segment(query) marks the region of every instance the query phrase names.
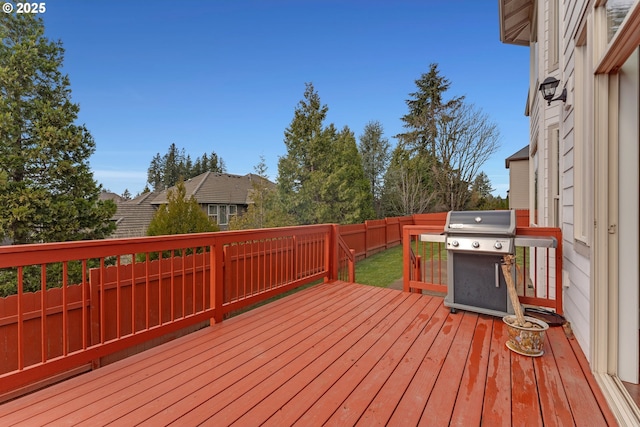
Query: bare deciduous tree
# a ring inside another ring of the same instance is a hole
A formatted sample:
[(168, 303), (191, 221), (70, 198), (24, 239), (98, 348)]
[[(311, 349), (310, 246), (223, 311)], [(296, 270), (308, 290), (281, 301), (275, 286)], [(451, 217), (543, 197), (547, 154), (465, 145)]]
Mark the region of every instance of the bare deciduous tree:
[(491, 122), (486, 114), (470, 104), (460, 103), (453, 106), (437, 117), (436, 123), (437, 131), (434, 143), (435, 153), (438, 163), (431, 168), (432, 179), (442, 198), (450, 210), (459, 210), (465, 207), (471, 196), (471, 186), (481, 167), (499, 148), (499, 131), (495, 123)]

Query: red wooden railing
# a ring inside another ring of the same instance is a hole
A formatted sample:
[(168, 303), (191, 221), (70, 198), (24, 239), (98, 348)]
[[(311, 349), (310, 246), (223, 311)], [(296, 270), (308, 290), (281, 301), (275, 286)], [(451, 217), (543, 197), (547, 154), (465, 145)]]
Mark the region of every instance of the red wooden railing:
[[(549, 308), (560, 314), (563, 314), (562, 269), (562, 236), (560, 228), (528, 227), (528, 211), (519, 211), (517, 215), (516, 235), (523, 236), (554, 237), (557, 242), (557, 248), (538, 248), (520, 247), (516, 248), (517, 286), (520, 303)], [(421, 234), (439, 234), (443, 232), (446, 216), (425, 216), (420, 221), (424, 225), (404, 226), (403, 267), (404, 290), (408, 292), (424, 290), (447, 293), (447, 253), (444, 243), (422, 242), (418, 239)]]
[[(0, 270), (5, 281), (11, 276), (17, 289), (15, 295), (0, 299), (0, 330), (4, 350), (0, 355), (0, 401), (29, 390), (32, 384), (67, 373), (98, 366), (105, 358), (140, 347), (213, 321), (219, 322), (230, 313), (300, 286), (319, 280), (354, 280), (354, 255), (342, 240), (335, 225), (313, 226), (141, 238), (75, 242), (0, 247)], [(24, 292), (23, 287), (40, 287), (34, 292)]]
[[(443, 245), (418, 242), (417, 235), (427, 232), (441, 233), (446, 217), (444, 213), (392, 218), (347, 226), (325, 225), (169, 236), (0, 247), (0, 286), (12, 280), (18, 292), (0, 300), (0, 335), (4, 351), (0, 353), (0, 402), (49, 381), (107, 363), (214, 322), (219, 322), (233, 312), (306, 284), (321, 280), (355, 281), (354, 261), (403, 242), (405, 291), (429, 290), (446, 292), (446, 252)], [(562, 269), (562, 240), (559, 229), (527, 228), (528, 213), (518, 213), (518, 235), (554, 235), (560, 245), (555, 249), (522, 250), (519, 259), (527, 284), (520, 298), (522, 302), (553, 308), (562, 313), (561, 273)]]
[(379, 220), (371, 220), (361, 224), (339, 225), (339, 233), (349, 248), (354, 250), (356, 259), (360, 260), (379, 252), (401, 244), (402, 234), (402, 229), (404, 225), (414, 225), (414, 216), (403, 216), (383, 219)]

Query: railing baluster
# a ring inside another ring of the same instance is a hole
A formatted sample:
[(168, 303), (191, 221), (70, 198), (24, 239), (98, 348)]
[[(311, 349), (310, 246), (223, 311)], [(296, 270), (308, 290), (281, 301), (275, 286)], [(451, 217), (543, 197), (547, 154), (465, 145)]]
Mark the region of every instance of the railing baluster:
[(68, 338), (68, 297), (67, 293), (68, 279), (68, 262), (64, 261), (62, 264), (62, 331), (62, 345), (63, 347), (62, 352), (63, 356), (67, 356), (68, 352), (69, 343)]
[(162, 296), (163, 286), (163, 270), (162, 266), (163, 262), (163, 256), (162, 251), (159, 251), (158, 266), (158, 326), (161, 326), (163, 323), (163, 303), (162, 305), (163, 300)]
[(116, 338), (122, 338), (121, 327), (121, 292), (121, 258), (118, 254), (116, 257), (116, 312)]
[(99, 285), (100, 297), (99, 295), (100, 301), (99, 305), (100, 307), (100, 343), (105, 343), (106, 339), (106, 334), (105, 327), (106, 329), (105, 314), (105, 281), (106, 277), (105, 268), (105, 261), (103, 256), (100, 259), (100, 287)]
[(82, 312), (81, 316), (82, 320), (82, 350), (87, 349), (88, 345), (88, 326), (90, 321), (87, 306), (89, 298), (88, 297), (88, 287), (89, 285), (87, 279), (87, 260), (83, 258), (82, 263), (82, 288), (81, 292), (82, 296)]
[(44, 363), (47, 361), (47, 324), (47, 293), (46, 295), (47, 288), (46, 283), (47, 279), (46, 270), (46, 264), (41, 264), (41, 330), (41, 362)]
[(131, 320), (131, 334), (135, 334), (137, 332), (136, 323), (136, 302), (137, 304), (136, 295), (136, 265), (135, 254), (131, 254), (131, 264), (130, 262), (131, 270), (131, 314), (130, 312)]
[(176, 257), (175, 250), (170, 250), (170, 278), (169, 282), (170, 294), (170, 317), (169, 321), (175, 320), (175, 309), (174, 311), (175, 303), (175, 296), (174, 298), (175, 290), (175, 259)]
[(150, 325), (150, 256), (149, 252), (145, 252), (145, 329), (149, 331)]
[(23, 287), (23, 266), (18, 266), (17, 271), (17, 284), (18, 306), (18, 323), (17, 327), (18, 331), (18, 370), (23, 370), (24, 368), (25, 351), (24, 332), (24, 326), (23, 322), (24, 318), (24, 310)]

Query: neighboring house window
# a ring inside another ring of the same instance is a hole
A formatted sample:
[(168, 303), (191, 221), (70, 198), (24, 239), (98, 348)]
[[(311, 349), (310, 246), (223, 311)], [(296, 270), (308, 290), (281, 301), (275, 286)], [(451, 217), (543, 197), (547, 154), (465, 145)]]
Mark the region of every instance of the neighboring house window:
[(232, 218), (237, 215), (237, 205), (208, 204), (208, 214), (216, 224), (221, 225), (227, 225)]
[(593, 171), (594, 167), (593, 156), (594, 132), (593, 128), (594, 118), (593, 62), (588, 27), (586, 25), (576, 40), (575, 76), (576, 75), (574, 111), (575, 115), (575, 131), (573, 157), (574, 168), (573, 172), (574, 200), (573, 214), (574, 218), (574, 238), (590, 247), (593, 223), (593, 200), (594, 180)]

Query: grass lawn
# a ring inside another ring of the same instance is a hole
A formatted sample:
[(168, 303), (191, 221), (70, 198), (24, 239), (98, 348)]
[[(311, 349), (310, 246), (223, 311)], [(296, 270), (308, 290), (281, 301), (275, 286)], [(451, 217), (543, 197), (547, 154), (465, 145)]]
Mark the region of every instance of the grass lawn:
[(402, 245), (400, 245), (378, 253), (368, 258), (362, 260), (356, 263), (356, 283), (382, 287), (387, 287), (392, 283), (402, 277), (403, 262), (402, 255)]

